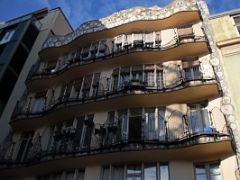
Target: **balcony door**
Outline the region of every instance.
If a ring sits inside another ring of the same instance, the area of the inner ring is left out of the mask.
[[[93,120],[94,116],[92,115],[87,115],[85,121],[84,120],[85,125],[84,126],[82,140],[81,139],[82,143],[82,148],[90,148],[92,136],[93,126]]]
[[[148,140],[152,140],[157,139],[157,128],[155,112],[155,108],[146,108],[145,111],[146,128],[147,133],[146,134],[147,141]]]
[[[60,94],[60,96],[59,96],[62,102],[63,101],[67,101],[69,99],[71,91],[72,85],[72,83],[69,83],[63,86],[62,87]]]
[[[146,135],[146,139],[149,140],[157,140],[164,141],[165,139],[166,132],[165,131],[165,114],[166,108],[164,107],[157,107],[159,108],[152,107],[154,108],[147,108],[146,107],[145,112],[146,130],[145,128]]]
[[[129,123],[128,118],[128,110],[126,109],[122,110],[119,110],[118,113],[118,118],[121,129],[121,140],[125,142],[129,141],[128,140],[128,128],[129,130],[128,121]]]
[[[129,124],[129,129],[128,140],[133,142],[137,142],[141,141],[142,123],[142,110],[141,108],[137,108],[135,109],[130,109]]]
[[[193,104],[188,107],[188,117],[190,129],[190,133],[194,134],[197,133],[204,132],[204,128],[210,126],[207,110],[202,105],[198,104]]]
[[[24,133],[21,142],[20,140],[19,148],[16,160],[18,161],[22,161],[26,160],[28,153],[32,145],[32,141],[33,133],[31,132],[27,133]]]
[[[34,103],[32,107],[32,112],[35,113],[43,111],[45,106],[46,96],[47,92],[46,91],[42,91],[44,92],[37,93],[35,97]]]

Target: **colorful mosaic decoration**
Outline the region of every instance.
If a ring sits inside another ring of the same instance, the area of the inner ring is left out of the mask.
[[[192,11],[197,10],[196,1],[197,0],[177,0],[172,3],[164,8],[160,8],[159,6],[155,6],[147,8],[143,7],[136,7],[118,12],[115,13],[107,17],[97,20],[90,21],[82,24],[73,32],[67,35],[63,36],[57,36],[51,37],[44,43],[43,48],[43,49],[53,47],[57,47],[65,45],[82,35],[100,31],[103,30],[109,29],[114,27],[132,22],[142,20],[156,20],[163,19],[169,17],[174,14],[183,11]]]

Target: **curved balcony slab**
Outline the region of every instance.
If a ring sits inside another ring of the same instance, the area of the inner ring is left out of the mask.
[[[108,69],[112,69],[121,65],[131,65],[138,64],[151,63],[165,61],[175,59],[181,59],[185,57],[191,56],[195,57],[209,53],[208,44],[205,40],[199,40],[199,41],[176,44],[168,48],[164,49],[134,48],[127,51],[124,51],[120,53],[116,53],[105,57],[100,59],[90,60],[84,63],[84,64],[79,61],[74,62],[70,64],[64,68],[53,73],[38,74],[38,73],[33,74],[26,82],[28,87],[30,91],[35,91],[39,89],[46,89],[60,82],[68,82],[72,80],[76,77],[80,77],[88,73],[98,72],[103,71]],[[191,49],[191,51],[188,50]]]
[[[58,57],[63,54],[72,49],[76,49],[73,47],[79,47],[86,46],[97,39],[101,39],[113,37],[119,34],[129,33],[135,31],[152,31],[174,27],[177,27],[186,24],[192,24],[197,22],[201,20],[197,7],[195,0],[176,0],[165,8],[161,8],[157,6],[149,7],[151,8],[138,7],[122,11],[115,13],[108,17],[93,21],[87,22],[81,25],[78,29],[71,33],[65,36],[55,36],[51,37],[44,43],[43,48],[39,53],[41,58],[50,58]]]
[[[69,99],[64,101],[57,101],[48,107],[46,107],[44,111],[37,113],[18,112],[17,114],[12,117],[11,126],[15,131],[30,130],[35,129],[41,126],[53,124],[75,116],[79,116],[91,112],[103,111],[108,110],[119,109],[129,107],[129,108],[133,107],[150,106],[164,105],[176,103],[194,103],[209,99],[215,97],[219,96],[218,85],[216,81],[209,79],[210,80],[196,80],[183,82],[180,84],[172,88],[159,90],[158,89],[132,90],[124,90],[102,96],[94,97],[85,100],[76,98]]]
[[[161,143],[157,142],[149,143],[142,142],[136,143],[120,143],[110,148],[109,147],[105,148],[90,149],[83,151],[77,151],[65,153],[47,153],[43,152],[34,160],[18,163],[12,161],[0,162],[0,178],[23,177],[34,175],[40,175],[48,173],[50,171],[57,171],[61,169],[78,168],[84,168],[84,167],[96,164],[102,165],[103,162],[107,164],[133,162],[139,161],[144,162],[169,161],[175,160],[202,161],[212,161],[221,158],[226,158],[234,154],[231,144],[231,138],[225,134],[202,134],[204,133],[193,136],[170,143]]]

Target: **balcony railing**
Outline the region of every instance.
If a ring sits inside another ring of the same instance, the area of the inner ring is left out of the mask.
[[[217,84],[214,78],[205,78],[201,75],[200,77],[196,78],[192,78],[182,77],[177,81],[170,87],[166,87],[162,85],[161,87],[155,86],[148,86],[148,82],[144,82],[136,80],[131,80],[127,82],[125,81],[120,84],[115,89],[109,82],[111,78],[102,77],[107,81],[102,84],[98,82],[89,89],[82,88],[81,92],[79,92],[75,95],[71,95],[71,93],[67,93],[60,96],[56,98],[53,90],[52,97],[46,96],[44,102],[40,108],[39,107],[37,111],[33,111],[32,106],[32,98],[23,97],[21,101],[16,104],[14,111],[12,115],[12,119],[13,121],[23,117],[38,117],[44,115],[44,114],[61,108],[69,105],[84,104],[94,102],[100,102],[100,101],[113,99],[117,97],[122,97],[130,95],[142,95],[147,94],[149,95],[159,93],[173,92],[176,90],[180,90],[185,88],[192,87],[200,85]]]
[[[100,41],[98,46],[92,45],[91,47],[82,49],[81,51],[75,52],[66,56],[61,59],[61,63],[57,62],[59,64],[52,68],[47,68],[40,71],[40,63],[35,64],[31,69],[26,81],[28,84],[32,80],[46,78],[50,78],[54,77],[75,67],[102,61],[109,60],[113,58],[137,52],[163,52],[174,48],[184,44],[196,42],[206,42],[205,36],[197,36],[191,33],[179,36],[171,42],[165,46],[158,44],[156,39],[151,41],[147,42],[147,40],[137,41],[131,40],[131,44],[122,40],[120,44],[122,45],[120,46],[117,45],[117,40],[109,42],[107,43],[111,45],[115,43],[115,47],[110,47],[104,46]],[[102,45],[106,49],[103,49]],[[86,49],[87,51],[83,50]]]
[[[0,156],[0,167],[7,168],[12,165],[15,167],[25,165],[35,164],[40,162],[65,158],[70,157],[93,155],[105,153],[113,153],[131,151],[137,151],[158,149],[165,150],[189,147],[189,146],[205,144],[231,140],[231,137],[229,133],[230,129],[226,125],[224,121],[223,116],[218,108],[213,108],[215,109],[208,113],[209,118],[207,120],[199,119],[195,121],[196,119],[192,121],[189,115],[182,115],[181,125],[177,128],[171,122],[175,117],[171,115],[167,119],[163,121],[161,129],[156,130],[156,136],[149,136],[148,126],[146,123],[146,119],[140,117],[139,122],[141,122],[141,128],[137,129],[128,127],[128,133],[123,128],[123,120],[117,119],[112,123],[94,124],[92,121],[84,120],[84,126],[89,129],[90,136],[83,135],[82,129],[71,128],[55,130],[52,136],[53,137],[48,139],[53,142],[51,144],[47,149],[43,150],[41,145],[42,141],[41,136],[37,136],[32,142],[27,149],[26,155],[19,161],[13,158],[12,150],[5,151],[8,149],[12,149],[13,145],[5,142],[5,146],[11,146],[11,148],[7,147],[3,147]],[[209,127],[207,127],[197,121],[205,122],[208,121]],[[134,131],[133,134],[129,132]]]

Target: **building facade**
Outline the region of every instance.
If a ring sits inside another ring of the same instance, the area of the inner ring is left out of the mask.
[[[65,179],[84,180],[184,180],[235,180],[239,169],[238,158],[238,147],[228,114],[229,110],[225,108],[229,99],[225,89],[225,81],[219,61],[219,54],[214,44],[207,8],[204,1],[186,0],[176,0],[164,8],[154,6],[149,8],[139,7],[121,11],[108,17],[82,24],[79,28],[65,36],[52,36],[44,44],[39,54],[40,59],[32,68],[26,81],[27,91],[18,102],[12,115],[11,126],[13,130],[5,140],[1,150],[0,178],[21,179],[61,180]]]
[[[0,58],[1,68],[0,72],[1,74],[0,82],[1,93],[0,100],[1,106],[0,112],[2,113],[5,107],[13,89],[16,82],[29,53],[30,52],[39,32],[38,28],[34,25],[33,21],[37,22],[39,18],[41,18],[45,11],[44,9],[39,11],[34,14],[30,14],[12,20],[1,24],[0,29],[1,27],[0,36],[0,54],[1,54]]]
[[[238,92],[240,85],[238,82],[238,78],[240,74],[239,66],[240,66],[239,60],[240,58],[240,9],[231,11],[222,13],[223,14],[214,15],[210,17],[210,21],[213,31],[213,35],[215,42],[217,50],[219,53],[220,59],[228,86],[229,96],[233,98],[231,98],[231,105],[227,106],[229,117],[231,121],[234,121],[233,114],[234,114],[236,118],[235,123],[232,124],[232,128],[235,133],[234,137],[239,147],[240,139],[240,100],[238,97]],[[238,173],[239,175],[239,170]]]
[[[72,32],[72,29],[70,25],[59,7],[52,10],[48,11],[48,9],[42,9],[5,22],[1,23],[0,28],[0,74],[0,87],[1,91],[0,96],[0,125],[1,129],[0,134],[0,142],[4,139],[9,130],[9,122],[11,118],[11,114],[13,113],[14,107],[17,102],[21,97],[26,88],[25,83],[28,73],[32,65],[35,64],[38,59],[38,53],[41,48],[44,41],[50,36],[55,34],[62,35]]]

